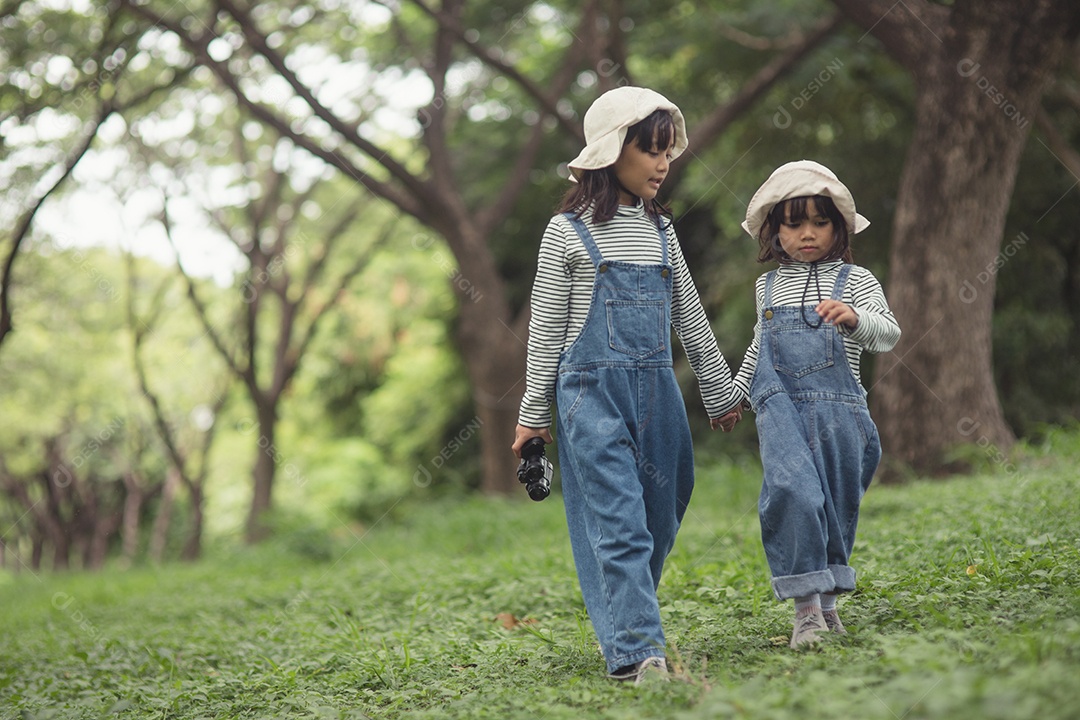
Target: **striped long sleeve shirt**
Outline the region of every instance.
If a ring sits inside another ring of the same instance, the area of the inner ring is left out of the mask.
[[[861,384],[860,360],[862,352],[880,353],[890,351],[900,338],[901,330],[889,307],[880,284],[870,270],[853,264],[841,300],[854,309],[859,319],[857,327],[852,331],[841,325],[838,330],[843,337],[847,359],[857,381]],[[812,283],[807,287],[811,267],[809,263],[792,263],[780,265],[772,290],[772,306],[799,306],[805,304],[815,304],[830,297],[843,262],[837,261],[817,264],[820,283]],[[757,317],[753,340],[744,357],[742,364],[734,382],[738,390],[747,398],[750,394],[750,384],[757,364],[766,278],[767,272],[758,278],[755,285]]]
[[[536,278],[532,290],[528,345],[526,388],[519,415],[519,424],[533,428],[545,428],[551,424],[551,411],[560,356],[578,336],[584,324],[590,307],[595,277],[595,267],[584,245],[567,219],[561,214],[551,218],[541,241]],[[737,406],[742,397],[734,390],[730,369],[718,347],[673,228],[669,223],[666,232],[669,260],[673,268],[671,321],[697,377],[702,400],[710,417],[718,417]],[[593,226],[589,210],[583,216],[602,256],[609,260],[658,265],[663,260],[656,224],[640,206],[621,206],[611,222]]]

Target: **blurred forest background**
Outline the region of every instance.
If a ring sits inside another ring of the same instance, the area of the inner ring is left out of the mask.
[[[652,87],[678,103],[688,120],[691,147],[662,188],[721,347],[734,371],[752,335],[756,244],[738,228],[751,194],[778,164],[807,157],[828,165],[848,184],[872,226],[854,240],[855,258],[882,279],[905,334],[895,353],[866,361],[863,374],[887,452],[886,479],[947,474],[980,463],[1006,463],[1011,442],[1076,420],[1080,406],[1080,10],[1069,0],[1029,2],[732,2],[386,0],[4,2],[0,13],[0,566],[10,572],[199,557],[207,539],[258,541],[276,530],[376,523],[407,497],[476,492],[522,494],[509,448],[523,384],[528,299],[540,235],[567,183],[565,163],[581,149],[581,116],[597,94],[623,83]],[[676,355],[701,462],[720,455],[756,456],[752,415],[730,435],[711,433],[684,356]]]

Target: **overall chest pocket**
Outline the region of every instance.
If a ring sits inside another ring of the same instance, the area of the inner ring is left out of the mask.
[[[832,325],[822,324],[818,329],[812,329],[802,323],[777,326],[770,329],[774,369],[779,373],[796,378],[801,378],[811,373],[834,366],[834,342],[836,330]]]
[[[665,350],[667,342],[665,331],[664,302],[660,300],[605,300],[610,349],[637,359],[644,359]]]

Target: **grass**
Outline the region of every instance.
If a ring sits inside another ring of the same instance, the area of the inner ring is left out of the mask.
[[[545,718],[852,718],[893,720],[927,718],[1077,718],[1080,699],[1080,505],[1075,467],[1080,460],[1080,433],[1058,433],[1000,468],[992,464],[974,477],[872,488],[865,501],[856,558],[860,589],[840,602],[850,633],[815,651],[796,653],[786,648],[791,608],[772,599],[754,512],[759,471],[753,464],[703,463],[695,498],[661,584],[662,609],[672,658],[684,681],[638,688],[608,682],[578,594],[559,498],[537,504],[474,497],[398,508],[370,528],[352,527],[332,536],[297,532],[265,546],[210,558],[198,565],[34,577],[27,573],[0,581],[0,718],[11,718]]]

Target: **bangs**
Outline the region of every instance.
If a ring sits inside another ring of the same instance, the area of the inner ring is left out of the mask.
[[[832,200],[826,196],[817,195],[792,198],[776,205],[774,209],[780,222],[799,222],[810,218],[809,210],[811,200],[819,216],[825,217],[835,222],[842,219],[838,210]]]
[[[666,110],[656,110],[648,116],[628,129],[624,145],[635,142],[638,148],[646,152],[651,151],[654,146],[661,150],[665,150],[673,146],[675,139],[675,127],[673,118],[670,112]]]

